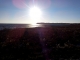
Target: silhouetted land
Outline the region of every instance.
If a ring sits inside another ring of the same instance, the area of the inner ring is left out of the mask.
[[[80,60],[80,24],[60,24],[62,25],[58,24],[50,24],[46,23],[48,24],[44,24],[43,23],[44,27],[28,28],[24,27],[25,28],[20,28],[19,26],[18,29],[14,23],[13,26],[14,24],[16,28],[11,29],[9,28],[5,28],[5,26],[3,26],[1,23],[0,28],[1,26],[4,27],[2,30],[1,28],[0,32],[0,53],[1,57],[0,55],[0,60],[42,60],[40,59],[45,60],[64,60],[64,59],[68,60],[72,59],[73,60]],[[24,26],[22,25],[17,25],[20,26]],[[10,24],[9,26],[11,26]]]

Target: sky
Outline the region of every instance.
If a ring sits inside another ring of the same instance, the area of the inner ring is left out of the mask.
[[[39,7],[42,12],[42,18],[41,16],[40,21],[36,20],[38,22],[53,23],[80,23],[80,0],[0,0],[0,23],[30,23],[34,21],[35,20],[30,19],[29,14],[29,8],[34,6],[34,5],[38,7]]]

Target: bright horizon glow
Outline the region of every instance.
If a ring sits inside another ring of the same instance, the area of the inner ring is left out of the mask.
[[[40,20],[40,19],[42,15],[42,11],[40,10],[41,9],[35,6],[31,8],[30,7],[29,14],[31,20],[30,24],[34,24],[33,25],[41,21]]]

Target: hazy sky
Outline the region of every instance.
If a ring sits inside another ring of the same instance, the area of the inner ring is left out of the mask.
[[[29,13],[29,8],[33,6],[34,5],[40,8],[43,14],[42,15],[41,21],[39,22],[55,22],[62,23],[60,22],[67,23],[80,23],[80,0],[0,0],[0,23],[30,23],[30,21],[34,21],[35,20],[30,20]]]

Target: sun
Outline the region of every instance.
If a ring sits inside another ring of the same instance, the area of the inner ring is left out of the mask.
[[[35,7],[30,8],[29,13],[29,15],[31,19],[31,24],[36,24],[34,23],[40,22],[40,19],[42,15],[42,12],[39,7],[33,6]]]

